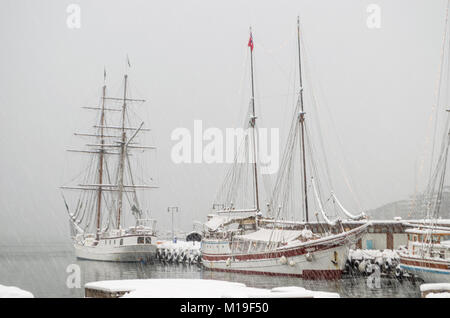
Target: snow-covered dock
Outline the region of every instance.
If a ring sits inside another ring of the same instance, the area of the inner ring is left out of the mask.
[[[157,250],[156,259],[164,263],[171,263],[196,264],[201,264],[201,254],[200,249],[201,243],[194,241],[187,242],[179,240],[175,242],[171,241],[157,241]]]
[[[93,282],[85,284],[85,296],[97,298],[200,298],[340,298],[339,294],[335,293],[307,290],[301,287],[294,286],[266,289],[247,287],[245,284],[232,282],[214,280],[194,279],[136,279],[134,280],[117,280]]]
[[[27,291],[26,291],[14,286],[8,286],[0,285],[0,298],[34,298],[33,294]]]

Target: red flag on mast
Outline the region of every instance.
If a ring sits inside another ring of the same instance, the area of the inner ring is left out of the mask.
[[[250,38],[248,44],[248,48],[249,46],[252,52],[253,50],[253,43],[252,34],[250,34]]]

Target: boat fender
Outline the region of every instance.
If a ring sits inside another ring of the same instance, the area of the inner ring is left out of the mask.
[[[362,261],[358,266],[358,270],[362,273],[365,272],[366,268],[366,261]]]
[[[281,261],[279,262],[283,265],[287,264],[287,258],[284,256],[282,256],[279,261]]]
[[[305,257],[306,257],[306,259],[307,261],[311,262],[313,258],[313,255],[308,252]]]
[[[229,257],[226,261],[226,265],[228,268],[231,264],[231,260]]]
[[[295,262],[291,260],[289,262],[289,266],[294,266],[295,264]]]
[[[401,267],[399,266],[398,265],[395,269],[395,275],[398,277],[402,277],[403,275],[403,271]]]

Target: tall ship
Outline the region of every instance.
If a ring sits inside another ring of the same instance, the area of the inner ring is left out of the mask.
[[[420,278],[426,282],[435,283],[450,282],[450,228],[440,226],[444,201],[443,197],[448,179],[446,171],[448,167],[448,156],[450,141],[450,109],[446,109],[447,113],[442,128],[443,135],[441,139],[439,154],[434,163],[433,156],[434,148],[431,153],[431,164],[433,165],[425,192],[416,205],[419,213],[425,217],[424,223],[419,226],[406,230],[408,237],[408,242],[406,248],[399,253],[400,259],[400,267],[404,270]],[[437,112],[442,112],[444,107],[448,107],[449,103],[448,96],[448,82],[442,81],[442,78],[446,75],[447,80],[450,73],[448,44],[449,42],[449,25],[448,20],[449,4],[448,0],[445,17],[445,27],[442,45],[440,66],[436,90],[436,102],[435,106]],[[437,129],[439,121],[435,120],[435,130]]]
[[[230,200],[220,205],[220,209],[209,215],[202,243],[202,263],[206,268],[221,271],[268,275],[282,275],[295,276],[310,279],[336,279],[340,277],[344,268],[349,249],[366,231],[369,222],[351,230],[344,228],[339,218],[332,220],[325,212],[325,205],[322,200],[320,184],[316,180],[319,176],[308,129],[306,125],[303,96],[300,24],[298,19],[297,24],[297,40],[299,59],[299,91],[284,152],[276,182],[267,204],[266,216],[261,212],[258,182],[257,163],[254,159],[252,169],[235,169],[235,164],[228,176],[231,180],[239,180],[240,172],[251,170],[251,182],[245,185],[250,188],[254,205],[246,208],[239,208]],[[250,147],[255,155],[258,150],[255,138],[256,125],[253,72],[253,41],[251,33],[249,42],[251,65],[251,88],[252,94],[250,102],[248,125],[251,132],[247,135]],[[329,226],[322,233],[314,233],[310,230],[311,190],[314,194],[315,208],[320,212],[314,213],[318,222],[319,213]],[[340,207],[342,214],[353,219],[363,219],[365,214],[354,215],[347,211],[332,192],[328,201],[332,200]],[[303,221],[304,227],[299,230],[292,229],[287,222],[288,218]],[[232,194],[239,194],[243,192],[231,186],[225,193]]]
[[[102,89],[102,93],[98,106],[87,106],[82,108],[95,113],[96,120],[88,131],[74,133],[75,136],[81,138],[84,146],[79,149],[67,149],[72,155],[76,153],[83,157],[84,165],[75,165],[75,177],[61,187],[65,206],[68,214],[75,253],[78,258],[92,260],[126,262],[150,261],[156,256],[156,221],[149,217],[148,202],[148,193],[144,196],[145,190],[157,188],[152,178],[147,176],[145,154],[156,147],[142,144],[149,138],[145,136],[150,129],[145,126],[138,107],[142,107],[145,100],[131,98],[128,74],[124,76],[121,96],[108,96],[106,83]],[[106,70],[104,76],[106,81]]]

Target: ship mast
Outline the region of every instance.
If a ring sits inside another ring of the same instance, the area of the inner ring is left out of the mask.
[[[124,76],[124,91],[122,111],[122,123],[121,128],[122,132],[122,136],[120,148],[120,152],[118,182],[118,202],[117,225],[117,229],[120,229],[121,214],[122,210],[123,202],[123,194],[124,186],[123,182],[124,176],[124,168],[126,152],[126,133],[125,124],[126,106],[127,80],[128,77],[126,73]]]
[[[309,221],[307,189],[307,185],[306,178],[307,180],[306,169],[305,141],[304,139],[305,131],[305,116],[303,100],[303,94],[302,73],[301,58],[300,35],[300,20],[297,16],[297,32],[298,36],[297,38],[298,46],[299,68],[299,86],[300,84],[299,98],[301,109],[301,111],[299,115],[299,119],[301,127],[301,152],[303,171],[303,177],[304,199],[304,203],[305,219],[307,223]]]
[[[254,86],[253,63],[253,44],[252,31],[250,27],[250,37],[248,45],[250,49],[251,65],[251,96],[252,116],[250,121],[250,125],[252,128],[252,133],[253,155],[253,170],[254,174],[255,194],[255,199],[256,209],[258,213],[260,211],[259,202],[258,180],[257,173],[257,161],[256,130],[255,126],[256,120],[255,109]]]
[[[103,87],[103,94],[101,110],[100,131],[100,136],[101,144],[99,154],[99,173],[98,182],[99,186],[98,188],[97,211],[97,233],[96,235],[98,240],[101,229],[101,205],[103,177],[103,172],[104,150],[104,139],[105,113],[105,102],[106,84]]]

